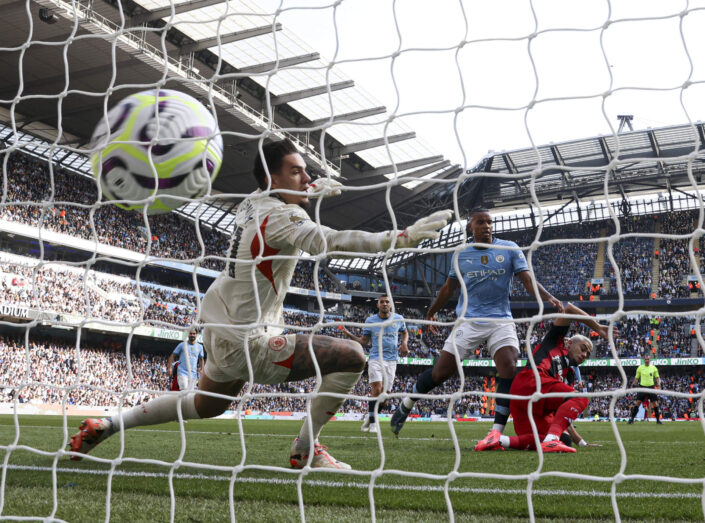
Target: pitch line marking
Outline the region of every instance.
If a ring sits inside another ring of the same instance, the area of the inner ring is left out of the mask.
[[[298,433],[292,434],[245,433],[245,437],[290,438],[298,437]],[[227,431],[223,430],[209,431],[185,430],[185,434],[209,434],[213,435],[220,434],[227,434],[239,437],[239,432],[235,431]],[[343,439],[366,440],[376,441],[376,437],[364,436],[340,435],[325,435],[323,439]],[[424,437],[400,437],[394,439],[413,441],[452,441],[452,438],[448,438],[436,437],[432,438]],[[178,434],[180,430],[158,429],[151,429],[133,428],[127,430],[130,432],[145,432],[168,433]],[[27,425],[20,428],[23,429],[53,429],[61,431],[62,427],[55,426]],[[692,445],[694,441],[671,441],[668,445]],[[608,444],[612,443],[616,443],[616,440],[591,440],[592,443]],[[663,444],[663,441],[659,441],[639,440],[639,443],[652,444]],[[0,424],[0,427],[9,427],[14,428],[14,425],[4,424]]]
[[[615,494],[619,498],[641,498],[645,499],[654,498],[689,499],[702,497],[700,493],[659,493],[623,492]],[[545,496],[611,497],[610,492],[593,491],[553,490],[542,490],[533,490],[533,495]],[[526,491],[522,489],[497,489],[483,488],[449,487],[449,491],[461,493],[488,494],[508,494],[525,495]],[[369,483],[313,480],[307,479],[302,482],[310,486],[337,488],[348,488],[369,489]],[[376,483],[373,488],[383,490],[408,490],[432,492],[443,492],[445,487],[422,485],[390,485]],[[294,479],[289,480],[272,478],[245,478],[239,477],[235,481],[239,483],[289,485],[296,485],[298,480]],[[174,473],[173,477],[177,479],[223,481],[230,482],[232,477],[217,475]],[[138,477],[168,479],[169,473],[149,472],[132,472],[115,470],[111,475],[123,477]],[[57,467],[55,472],[106,476],[110,475],[110,471]],[[6,469],[13,470],[47,472],[54,471],[52,467],[27,466],[19,465],[8,465]]]

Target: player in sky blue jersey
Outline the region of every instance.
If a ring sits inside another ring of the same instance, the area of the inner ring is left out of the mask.
[[[371,344],[368,366],[368,378],[371,389],[370,397],[376,398],[384,391],[391,391],[395,377],[398,355],[405,356],[408,352],[408,333],[402,316],[395,313],[392,317],[390,297],[382,294],[377,301],[378,314],[366,318],[361,337],[356,336],[343,327],[343,332],[347,337],[356,341],[365,347]],[[370,400],[368,404],[369,415],[363,424],[361,431],[376,433],[378,430],[375,415],[376,400]],[[390,318],[394,321],[390,324],[384,325]],[[399,341],[399,333],[401,333],[401,345]],[[380,347],[383,349],[380,357]]]
[[[177,371],[177,377],[179,390],[189,390],[194,388],[203,366],[204,350],[202,345],[196,342],[197,334],[196,329],[191,329],[188,334],[188,342],[180,342],[169,357],[167,367],[169,373],[169,377],[172,378],[173,367],[175,359],[178,358],[179,363]]]
[[[468,237],[472,236],[474,241],[462,250],[457,252],[454,266],[426,315],[427,320],[434,321],[436,313],[453,297],[457,290],[461,290],[456,312],[459,319],[433,368],[422,372],[413,388],[414,393],[426,394],[460,371],[457,366],[455,356],[456,349],[461,361],[466,358],[482,343],[486,343],[497,368],[497,393],[508,394],[516,371],[516,364],[519,353],[519,343],[512,317],[509,302],[512,278],[517,276],[531,296],[535,296],[534,282],[538,290],[538,298],[548,302],[563,313],[563,305],[539,283],[534,281],[524,256],[515,243],[494,238],[492,234],[493,221],[488,209],[478,208],[470,211],[467,225]],[[494,424],[488,436],[476,445],[475,450],[486,450],[496,447],[496,442],[502,434],[509,416],[509,399],[497,397]],[[400,404],[391,419],[392,431],[398,435],[418,398],[408,395]],[[467,288],[467,304],[463,293],[461,287]],[[437,330],[432,323],[428,329],[434,334]],[[489,321],[471,320],[474,318],[489,318]]]

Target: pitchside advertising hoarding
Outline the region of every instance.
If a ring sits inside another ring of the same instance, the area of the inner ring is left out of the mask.
[[[656,366],[682,366],[705,365],[705,358],[697,357],[692,357],[688,358],[652,358],[651,363]],[[582,367],[617,367],[617,360],[611,359],[590,359],[583,363]],[[489,359],[474,359],[470,360],[462,360],[463,367],[482,367],[491,368],[495,367],[494,361]],[[429,358],[399,358],[398,364],[417,365],[433,365],[433,360]],[[644,362],[638,358],[627,358],[618,360],[622,366],[633,367],[637,367]],[[523,367],[529,365],[528,359],[520,359],[517,363],[517,367]]]

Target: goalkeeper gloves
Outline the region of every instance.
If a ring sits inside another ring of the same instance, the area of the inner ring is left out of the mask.
[[[343,185],[339,182],[331,178],[323,177],[317,179],[312,183],[310,185],[308,192],[308,197],[313,198],[333,196],[337,196],[341,194]]]
[[[408,227],[396,237],[395,248],[406,248],[415,247],[424,240],[429,239],[438,239],[440,235],[439,230],[446,226],[454,214],[451,210],[442,210],[420,219],[412,225]],[[391,247],[394,235],[394,231],[389,231],[384,234],[382,245],[383,251]]]

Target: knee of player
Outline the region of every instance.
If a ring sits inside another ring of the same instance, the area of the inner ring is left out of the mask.
[[[512,379],[516,373],[518,354],[515,348],[507,346],[500,349],[496,352],[493,358],[496,366],[499,377]]]

